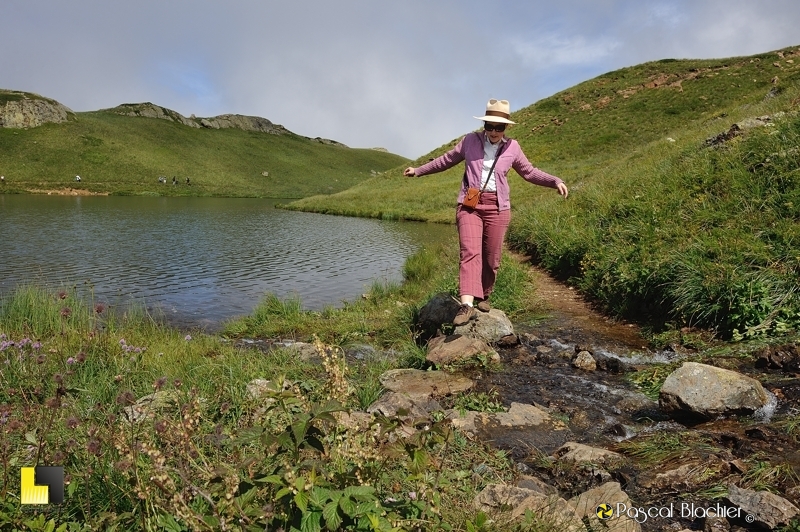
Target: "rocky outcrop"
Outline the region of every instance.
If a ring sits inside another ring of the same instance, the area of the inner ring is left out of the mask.
[[[733,371],[693,362],[685,362],[682,366],[669,375],[662,386],[659,396],[659,403],[662,410],[672,417],[690,421],[712,419],[720,415],[735,414],[751,414],[766,405],[768,400],[766,393],[761,384],[756,380]]]
[[[313,138],[305,137],[310,141],[328,145],[347,148],[345,144],[334,140],[317,137]],[[281,125],[277,127],[282,127]]]
[[[36,127],[46,123],[59,123],[74,119],[74,113],[68,108],[56,101],[36,94],[14,91],[0,90],[0,127],[9,128],[25,128]]]
[[[193,115],[189,118],[173,110],[147,102],[142,103],[126,103],[104,111],[126,116],[131,116],[163,119],[194,128],[223,129],[232,128],[274,134],[283,134],[290,133],[287,129],[280,125],[275,124],[265,118],[234,114],[227,114],[206,118],[198,118]]]
[[[770,126],[773,125],[773,120],[784,116],[784,113],[780,112],[772,116],[767,115],[747,118],[737,123],[732,124],[729,129],[705,140],[704,145],[708,147],[712,147],[721,145],[751,129],[758,127]]]
[[[173,110],[147,102],[142,103],[126,103],[104,111],[120,115],[163,119],[194,128],[221,129],[235,129],[279,135],[292,134],[288,129],[265,118],[238,114],[225,114],[212,117],[197,117],[193,115],[188,118]],[[336,141],[319,137],[314,138],[304,137],[309,141],[346,148],[346,145]]]
[[[106,109],[103,111],[126,116],[132,116],[162,119],[182,124],[191,127],[198,128],[201,126],[196,122],[187,118],[175,111],[147,102],[134,104],[123,104],[111,109]]]
[[[200,126],[212,129],[227,129],[231,128],[279,135],[289,133],[287,129],[280,125],[275,124],[264,118],[259,117],[234,114],[226,114],[213,117],[199,119]]]

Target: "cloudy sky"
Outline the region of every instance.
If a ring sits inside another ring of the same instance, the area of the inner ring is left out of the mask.
[[[509,0],[503,2],[463,0],[297,0],[289,1],[257,0],[2,0],[0,40],[0,88],[35,92],[57,100],[76,111],[96,110],[124,103],[150,101],[189,116],[234,113],[263,116],[303,136],[332,138],[354,147],[382,147],[414,159],[480,125],[471,117],[482,113],[489,98],[506,98],[515,110],[602,73],[651,60],[670,58],[718,58],[759,53],[800,44],[800,2],[793,0]]]

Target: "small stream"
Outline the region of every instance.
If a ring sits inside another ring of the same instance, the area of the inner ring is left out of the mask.
[[[516,326],[521,345],[499,350],[503,364],[500,372],[484,374],[478,382],[478,391],[495,391],[505,406],[517,402],[543,406],[568,427],[565,431],[494,430],[490,436],[494,446],[507,450],[523,469],[559,489],[561,496],[567,499],[608,481],[617,481],[638,507],[663,507],[688,502],[708,508],[724,500],[724,489],[730,483],[756,490],[768,489],[797,505],[800,500],[800,446],[788,429],[800,410],[800,373],[755,368],[752,357],[719,357],[703,362],[742,372],[761,381],[770,399],[768,405],[751,416],[727,418],[690,426],[671,421],[659,408],[658,402],[644,395],[625,377],[626,373],[691,357],[696,353],[648,350],[635,327],[606,320],[553,281],[543,289],[550,301],[561,300],[551,317],[533,326]],[[609,472],[595,468],[567,472],[542,465],[541,456],[550,454],[568,440],[623,453],[627,465]],[[631,443],[671,434],[690,444],[681,453],[660,464],[646,463],[627,452]],[[642,530],[704,530],[704,519],[659,516],[642,523]],[[595,372],[574,368],[570,360],[581,350],[590,351],[599,364]],[[723,530],[762,530],[742,520],[733,520]],[[680,478],[680,471],[705,470],[704,476]],[[669,482],[658,479],[670,474]]]

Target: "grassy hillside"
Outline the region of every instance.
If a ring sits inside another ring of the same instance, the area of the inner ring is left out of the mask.
[[[661,60],[610,72],[539,101],[512,114],[512,119],[518,123],[507,130],[508,136],[517,139],[533,164],[564,179],[572,186],[591,180],[598,169],[626,157],[630,152],[654,140],[680,136],[730,112],[736,108],[761,102],[769,91],[781,91],[796,83],[800,69],[800,53],[789,49],[748,57],[708,60]],[[312,197],[293,203],[292,208],[341,214],[422,220],[451,223],[457,190],[464,167],[454,168],[447,172],[410,181],[402,176],[402,166],[336,195]],[[519,206],[553,191],[529,186],[515,175],[512,179],[512,202]],[[455,139],[410,163],[417,166],[453,147],[459,139]],[[772,81],[776,75],[779,79],[776,85]]]
[[[217,130],[192,128],[162,119],[122,116],[108,112],[75,113],[76,120],[60,124],[50,124],[28,129],[0,129],[0,172],[6,176],[2,192],[30,192],[74,187],[96,193],[233,196],[297,198],[322,192],[333,193],[350,187],[378,172],[405,162],[404,157],[369,149],[353,149],[317,143],[295,134],[276,135],[232,129]],[[157,182],[160,175],[168,177],[167,186]],[[174,175],[182,186],[172,187],[171,180]],[[74,175],[80,175],[83,181],[77,186]],[[185,177],[190,177],[191,186],[185,186]]]
[[[515,126],[509,131],[536,166],[564,178],[573,191],[566,203],[551,190],[528,185],[516,176],[512,181],[514,215],[508,241],[515,247],[528,252],[552,272],[578,286],[612,313],[677,327],[688,324],[715,328],[725,336],[769,334],[800,324],[800,298],[797,293],[800,198],[798,139],[800,135],[800,51],[794,48],[749,57],[712,60],[663,60],[611,72],[567,90],[514,113]],[[463,167],[436,176],[409,180],[400,176],[400,167],[331,197],[311,197],[291,204],[295,208],[341,213],[450,222],[453,218],[453,207]],[[705,140],[765,114],[771,119],[710,147]],[[411,163],[415,166],[449,149],[456,140]]]

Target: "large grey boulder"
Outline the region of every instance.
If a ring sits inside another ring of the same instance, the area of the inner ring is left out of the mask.
[[[718,416],[728,414],[751,414],[767,404],[768,398],[761,384],[756,380],[733,371],[694,362],[685,362],[682,366],[669,375],[662,386],[659,396],[659,404],[662,410],[673,418],[692,421],[712,419]]]

